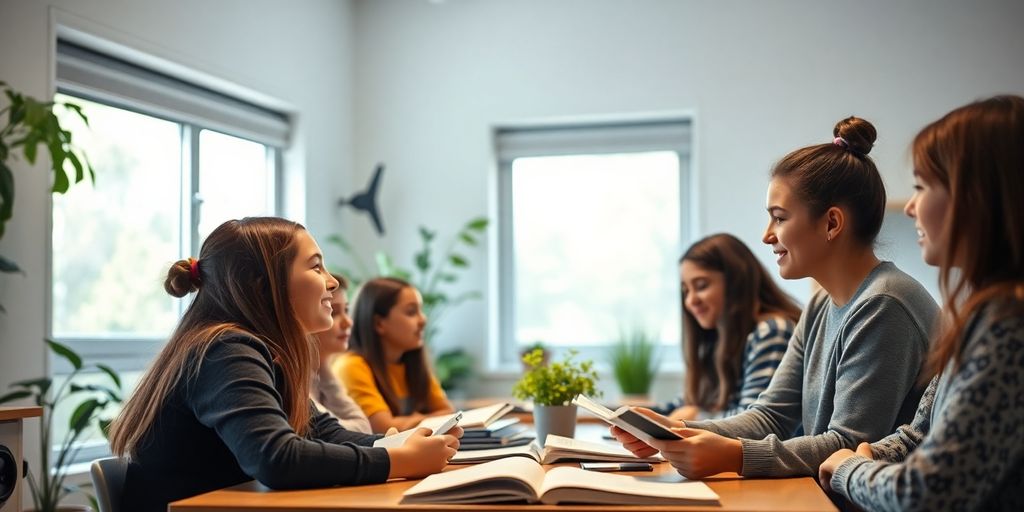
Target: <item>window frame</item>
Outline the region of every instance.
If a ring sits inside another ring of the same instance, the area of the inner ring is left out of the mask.
[[[491,298],[496,302],[492,310],[497,319],[491,323],[489,370],[496,372],[516,372],[521,368],[515,333],[515,281],[515,259],[513,237],[513,162],[518,158],[528,157],[633,153],[653,151],[670,151],[675,153],[679,162],[679,225],[678,252],[690,244],[697,211],[696,178],[693,171],[694,161],[694,116],[689,113],[675,113],[638,119],[602,119],[591,121],[517,124],[493,128],[496,178],[494,182],[497,224],[496,237],[496,256],[492,266],[494,270],[491,282],[495,284]],[[577,130],[585,131],[606,128],[610,131],[637,128],[639,133],[651,126],[675,124],[685,127],[685,140],[672,143],[662,140],[657,143],[637,145],[636,141],[627,140],[621,143],[610,140],[604,144],[580,143],[571,136],[565,137],[568,145],[584,149],[575,151],[541,141],[533,150],[516,147],[510,151],[504,151],[501,139],[504,134],[535,130],[550,130],[558,139],[562,134]],[[552,344],[548,347],[558,354],[569,348],[577,350],[581,358],[593,360],[600,370],[606,367],[607,345],[568,346]],[[676,372],[682,370],[682,363],[677,357],[663,363],[662,371]]]

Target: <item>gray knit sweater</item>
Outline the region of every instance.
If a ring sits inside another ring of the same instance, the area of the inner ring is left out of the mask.
[[[840,448],[855,448],[858,443],[881,438],[912,418],[923,391],[916,383],[927,349],[927,342],[938,311],[936,303],[920,284],[888,262],[882,262],[870,272],[849,302],[838,308],[823,290],[814,295],[799,321],[787,351],[768,388],[746,412],[728,419],[707,421],[686,422],[687,426],[708,430],[728,437],[741,439],[743,453],[741,475],[755,477],[814,476],[821,462]]]
[[[1024,511],[1024,318],[1018,305],[1016,314],[1000,315],[990,305],[967,329],[960,367],[949,366],[932,381],[920,404],[912,424],[901,426],[895,433],[872,445],[873,461],[861,456],[851,457],[837,468],[830,483],[833,489],[865,509],[914,511],[949,510]]]

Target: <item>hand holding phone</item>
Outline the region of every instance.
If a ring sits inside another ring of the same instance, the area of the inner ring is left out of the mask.
[[[452,414],[451,416],[435,429],[433,430],[431,435],[438,435],[446,433],[457,425],[463,416],[463,411],[460,410]]]

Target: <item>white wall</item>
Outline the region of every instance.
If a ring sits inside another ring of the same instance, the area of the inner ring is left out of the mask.
[[[489,212],[488,189],[492,163],[488,128],[511,120],[689,109],[697,113],[698,235],[725,230],[741,236],[772,269],[774,265],[759,239],[767,219],[763,210],[767,173],[772,163],[796,147],[829,141],[834,122],[853,113],[875,122],[880,134],[873,156],[882,171],[891,197],[908,196],[911,192],[906,149],[913,134],[928,121],[965,102],[998,92],[1024,92],[1024,34],[1019,30],[1024,4],[1018,1],[963,2],[924,0],[894,2],[879,0],[851,3],[811,1],[743,2],[574,0],[554,2],[537,1],[453,0],[443,1],[364,0],[355,2],[355,181],[362,184],[376,161],[389,165],[383,188],[384,217],[392,233],[379,240],[360,218],[349,224],[351,237],[365,247],[383,247],[407,262],[416,247],[415,227],[421,223],[450,232],[469,216]],[[442,327],[441,345],[467,345],[482,359],[488,335],[485,304],[477,302],[459,307]],[[471,254],[474,266],[460,288],[487,290],[486,253]],[[473,388],[476,394],[507,394],[508,379],[490,379]],[[786,283],[789,290],[806,299],[807,282]],[[671,393],[671,383],[658,389]]]
[[[0,79],[39,99],[52,94],[53,36],[50,29],[51,8],[61,13],[57,15],[95,29],[101,35],[272,97],[298,117],[296,145],[286,157],[292,171],[307,171],[304,182],[299,175],[299,189],[289,211],[297,218],[305,217],[306,225],[315,233],[333,231],[336,216],[332,202],[351,180],[352,80],[351,6],[348,1],[320,0],[289,2],[266,0],[179,1],[131,0],[0,0]],[[16,198],[13,220],[0,243],[0,253],[19,262],[27,275],[0,275],[0,301],[7,309],[7,315],[0,314],[0,393],[6,392],[9,382],[45,374],[43,340],[46,333],[46,271],[49,209],[48,194],[49,174],[43,164],[33,168],[15,164]],[[35,419],[27,426],[29,454],[38,458]],[[102,183],[102,168],[97,173]]]

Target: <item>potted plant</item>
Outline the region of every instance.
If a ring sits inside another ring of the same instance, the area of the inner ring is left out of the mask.
[[[611,347],[610,361],[614,376],[623,394],[623,402],[634,404],[644,404],[649,403],[649,391],[661,361],[657,357],[657,345],[655,338],[640,328],[635,328],[631,331],[622,331],[618,341]]]
[[[343,267],[335,270],[348,278],[355,289],[361,283],[376,276],[401,278],[413,284],[421,293],[423,300],[423,312],[429,320],[425,329],[424,338],[428,346],[439,331],[439,321],[447,311],[468,300],[481,298],[479,291],[469,291],[456,295],[450,295],[446,288],[457,282],[461,272],[469,268],[470,262],[460,249],[478,246],[481,235],[485,232],[489,222],[484,216],[470,220],[458,231],[443,253],[436,254],[434,244],[438,233],[423,226],[419,226],[421,249],[413,255],[414,271],[395,264],[393,258],[379,250],[375,255],[376,270],[372,271],[350,243],[339,234],[330,235],[327,239],[328,243],[337,247],[350,258],[354,267]],[[459,347],[436,354],[435,365],[438,379],[445,390],[454,390],[472,374],[473,363],[472,356]]]
[[[121,403],[122,399],[121,380],[117,373],[108,366],[99,364],[89,367],[83,365],[81,357],[69,348],[51,340],[45,340],[53,353],[70,363],[73,369],[57,389],[52,389],[54,381],[50,376],[16,382],[9,386],[15,390],[0,397],[0,404],[26,398],[32,398],[36,405],[43,407],[43,414],[40,420],[40,435],[41,469],[34,474],[30,470],[26,476],[36,512],[55,512],[59,510],[74,510],[58,506],[62,499],[75,492],[84,492],[80,487],[66,484],[67,468],[81,447],[78,442],[89,428],[96,427],[106,436],[110,420],[102,416],[108,406]],[[60,439],[54,439],[54,413],[58,407],[71,409],[67,433]],[[91,384],[83,385],[74,382],[81,372],[97,370],[111,381],[112,385]],[[94,498],[90,496],[94,508],[98,509]],[[56,457],[51,468],[51,455]]]
[[[85,155],[72,145],[72,133],[61,126],[53,108],[60,106],[74,112],[88,125],[88,120],[80,106],[70,103],[44,102],[11,89],[5,82],[0,81],[0,86],[9,104],[0,109],[0,119],[6,114],[6,121],[0,124],[0,238],[4,234],[6,223],[12,218],[14,198],[14,176],[8,162],[17,158],[19,151],[28,163],[34,164],[38,154],[38,146],[42,145],[50,157],[50,167],[53,174],[52,193],[65,193],[71,184],[68,170],[74,170],[74,183],[82,182],[86,175],[95,182],[94,171]],[[0,255],[0,272],[7,273],[23,272],[15,262]],[[0,304],[0,312],[4,310]]]
[[[543,445],[548,433],[569,437],[574,436],[576,419],[576,405],[571,404],[571,400],[578,395],[598,396],[595,385],[598,376],[590,360],[575,362],[576,350],[568,351],[562,361],[548,364],[543,363],[543,349],[535,349],[523,356],[522,361],[530,368],[513,387],[513,395],[520,400],[532,400],[534,404],[533,414],[538,443]]]

